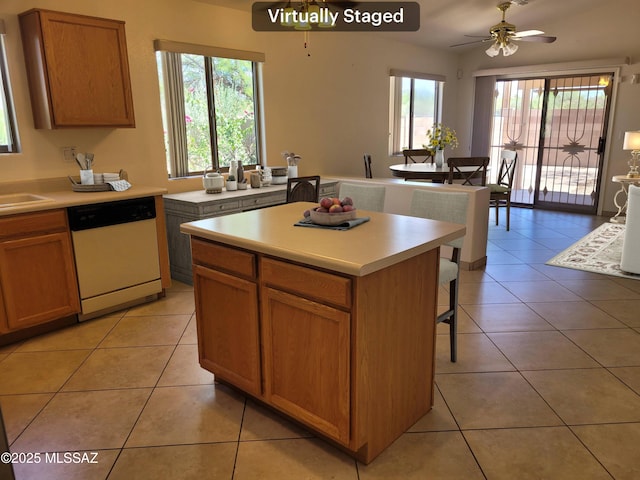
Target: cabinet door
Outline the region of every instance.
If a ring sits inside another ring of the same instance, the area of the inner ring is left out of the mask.
[[[124,25],[121,21],[36,9],[20,15],[20,22],[35,124],[36,128],[48,128],[94,126],[135,127]]]
[[[345,312],[271,288],[264,287],[262,301],[265,391],[266,400],[283,411],[311,425],[344,445],[348,445],[350,433],[350,363],[349,359],[350,325],[350,315]]]
[[[194,285],[200,362],[202,366],[224,380],[253,395],[261,396],[259,330],[257,288],[256,283],[194,264]]]
[[[71,244],[69,234],[64,232],[12,240],[0,243],[0,284],[5,305],[8,328],[12,331],[58,319],[79,312],[79,298]]]
[[[0,334],[6,333],[9,332],[9,331],[4,303],[2,292],[2,288],[0,288]]]

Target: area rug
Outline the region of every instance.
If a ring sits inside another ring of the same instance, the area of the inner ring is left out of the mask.
[[[620,269],[620,263],[625,227],[624,225],[609,223],[605,223],[550,260],[545,264],[550,265],[610,275],[636,279],[640,279],[640,275],[625,272]]]

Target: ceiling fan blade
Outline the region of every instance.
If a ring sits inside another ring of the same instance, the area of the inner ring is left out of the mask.
[[[514,37],[524,37],[536,35],[543,35],[544,33],[543,31],[537,30],[525,30],[527,31],[522,31],[514,33]]]
[[[473,41],[450,45],[450,49],[452,47],[456,47],[474,44],[488,42],[486,41],[491,41],[494,39],[491,37],[485,37],[481,39]]]
[[[512,37],[513,40],[518,41],[534,42],[545,43],[552,43],[556,41],[557,37],[553,36],[539,35],[533,35],[531,36],[520,37],[516,36]]]

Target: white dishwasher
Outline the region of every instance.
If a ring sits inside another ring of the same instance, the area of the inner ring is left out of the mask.
[[[158,294],[162,291],[157,239],[155,201],[153,197],[134,199],[72,207],[67,210],[72,237],[81,302],[81,311],[80,320],[85,320],[128,305],[156,299]]]

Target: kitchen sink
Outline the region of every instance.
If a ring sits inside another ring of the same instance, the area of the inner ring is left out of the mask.
[[[53,201],[53,199],[44,196],[28,193],[15,193],[11,194],[0,195],[0,208],[15,207],[29,204],[47,202]]]

